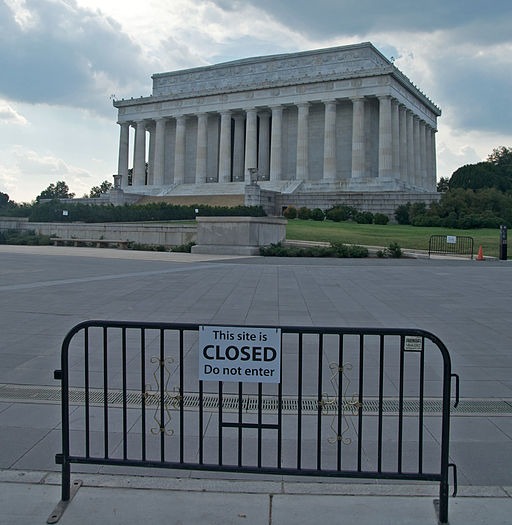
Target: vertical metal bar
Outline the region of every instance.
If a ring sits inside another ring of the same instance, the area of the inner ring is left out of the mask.
[[[342,451],[343,419],[343,380],[344,366],[343,362],[344,346],[344,334],[339,334],[338,337],[338,397],[337,402],[338,406],[337,417],[337,470],[340,471],[342,466]]]
[[[380,334],[380,339],[379,369],[379,391],[378,414],[378,452],[377,469],[379,473],[382,472],[382,461],[383,429],[383,393],[384,371],[384,335]]]
[[[278,439],[277,448],[277,467],[281,469],[282,463],[282,410],[283,406],[282,385],[282,366],[281,369],[281,374],[280,381],[278,385],[278,418],[277,441]]]
[[[448,523],[448,481],[449,459],[450,411],[451,381],[451,362],[450,357],[446,348],[441,349],[443,357],[443,398],[442,421],[441,456],[441,477],[439,498],[440,502],[439,511],[439,523]]]
[[[163,329],[160,329],[159,340],[159,360],[160,406],[160,430],[160,461],[165,462],[165,416],[166,412],[165,409],[166,405],[165,378],[165,351],[164,342]]]
[[[258,436],[257,459],[257,464],[260,469],[262,465],[262,406],[263,394],[262,383],[258,383]]]
[[[70,447],[69,438],[69,372],[69,338],[66,338],[62,344],[61,355],[61,406],[62,428],[62,478],[61,497],[62,501],[69,501],[70,497],[71,476],[69,458]],[[87,334],[87,328],[84,333]],[[83,339],[86,340],[85,334]]]
[[[219,380],[218,409],[218,462],[219,466],[223,464],[223,448],[222,444],[223,434],[223,382]]]
[[[127,353],[126,342],[126,329],[124,326],[122,329],[122,394],[123,406],[122,410],[123,428],[123,459],[127,460],[127,454],[128,446],[127,439],[128,441],[127,418],[127,358],[126,351]]]
[[[242,465],[242,450],[243,442],[242,437],[243,439],[242,425],[243,421],[242,414],[243,392],[243,383],[239,381],[238,386],[238,466],[241,467]]]
[[[297,469],[301,469],[302,461],[301,463],[302,455],[302,415],[303,375],[303,334],[299,332],[298,351],[298,381],[297,404],[297,457]]]
[[[199,464],[202,465],[204,461],[204,455],[203,457],[204,452],[203,447],[204,449],[204,438],[203,434],[204,430],[204,422],[203,389],[203,381],[199,379]]]
[[[363,409],[364,365],[364,334],[360,334],[359,339],[359,383],[358,406],[358,447],[357,468],[359,472],[362,470],[362,454],[363,432]]]
[[[322,415],[323,409],[322,380],[323,358],[323,332],[319,334],[318,349],[318,365],[317,388],[318,403],[317,420],[317,470],[321,470],[322,434]]]
[[[109,455],[109,435],[108,400],[108,349],[107,328],[105,325],[103,328],[103,392],[104,414],[104,456],[106,460]]]
[[[398,473],[402,473],[403,447],[403,418],[404,396],[404,372],[405,354],[404,347],[405,343],[404,336],[401,334],[400,349],[400,357],[399,364],[400,368],[399,375],[399,405],[398,436],[397,467]]]
[[[145,337],[145,329],[141,327],[140,334],[140,347],[141,369],[141,386],[140,384],[141,392],[141,409],[142,413],[141,422],[141,458],[144,462],[146,459],[146,392],[146,385],[145,381],[146,373],[145,360],[146,360]]]
[[[423,336],[422,340],[422,344],[420,356],[420,375],[419,382],[420,380],[419,391],[419,406],[418,429],[418,473],[423,473],[423,456],[424,434],[423,430],[424,420],[424,392],[425,370],[425,339]]]
[[[86,458],[90,458],[90,389],[89,366],[89,329],[87,326],[84,330],[84,377],[85,399],[85,452]]]
[[[179,379],[180,383],[179,392],[180,423],[180,462],[183,463],[184,461],[185,433],[184,423],[184,399],[183,399],[185,390],[184,383],[184,337],[183,330],[180,330],[179,358]]]

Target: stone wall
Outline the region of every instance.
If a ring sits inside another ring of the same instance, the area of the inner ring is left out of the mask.
[[[276,194],[275,210],[281,210],[289,206],[293,206],[297,208],[306,207],[311,209],[318,208],[325,210],[338,205],[347,205],[355,208],[360,211],[369,211],[373,213],[382,213],[388,216],[392,220],[394,220],[394,212],[399,205],[410,203],[424,203],[428,206],[430,203],[439,201],[441,194],[437,193],[381,192],[352,192],[320,193],[310,193]]]
[[[126,240],[134,243],[148,245],[162,245],[168,247],[181,245],[196,241],[197,228],[195,224],[172,225],[163,223],[142,223],[138,222],[128,223],[55,223],[30,222],[26,219],[0,218],[0,231],[12,229],[24,231],[35,231],[37,234],[55,236],[62,238],[72,238],[92,240],[104,239],[109,240]]]

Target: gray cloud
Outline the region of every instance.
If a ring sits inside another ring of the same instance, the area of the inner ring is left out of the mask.
[[[313,37],[330,37],[340,35],[353,35],[371,32],[404,30],[409,31],[429,31],[474,25],[474,31],[479,32],[479,26],[491,24],[500,26],[498,31],[487,33],[485,37],[496,40],[510,38],[510,23],[507,32],[504,20],[512,14],[512,5],[509,0],[497,0],[491,4],[480,0],[469,1],[465,0],[431,0],[422,8],[409,0],[383,0],[379,2],[372,0],[317,0],[313,2],[307,0],[212,0],[221,8],[227,11],[237,10],[243,5],[250,4],[267,12],[287,26],[292,26]],[[473,38],[470,33],[467,38]]]
[[[26,7],[32,15],[33,23],[22,26],[17,23],[13,14],[4,3],[0,1],[0,66],[3,73],[0,77],[0,94],[11,100],[33,103],[45,103],[81,107],[102,113],[110,110],[111,104],[108,97],[117,88],[128,87],[128,93],[133,88],[141,89],[141,82],[149,84],[153,66],[143,55],[142,50],[122,31],[118,23],[93,11],[79,8],[72,0],[67,3],[36,0],[27,0]]]

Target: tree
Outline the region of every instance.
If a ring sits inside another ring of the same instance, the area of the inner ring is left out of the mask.
[[[512,148],[501,146],[500,147],[494,148],[491,154],[488,157],[486,161],[497,166],[512,169]]]
[[[496,188],[502,191],[506,191],[512,188],[512,177],[506,175],[497,165],[487,161],[466,165],[459,168],[452,174],[449,184],[449,189],[459,188],[476,190],[484,188]]]
[[[3,208],[8,206],[10,201],[10,198],[8,194],[0,192],[0,208]]]
[[[67,184],[63,181],[59,181],[54,184],[52,183],[35,198],[38,203],[42,199],[51,199],[68,198],[72,198],[76,195],[70,192]]]
[[[440,192],[444,192],[448,191],[450,179],[447,177],[441,177],[439,181],[437,183],[437,191]]]
[[[113,187],[112,183],[109,182],[105,180],[99,186],[95,186],[91,188],[88,198],[97,198],[104,194],[108,193],[112,188]]]

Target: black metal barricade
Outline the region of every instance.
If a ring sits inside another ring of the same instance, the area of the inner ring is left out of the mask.
[[[278,329],[280,366],[277,381],[265,367],[275,354],[261,344],[242,346],[199,345],[205,327],[194,324],[97,321],[88,321],[75,326],[63,340],[61,368],[54,376],[62,382],[62,451],[55,459],[62,467],[62,501],[69,501],[71,463],[331,477],[429,481],[439,483],[439,521],[446,524],[448,517],[449,436],[451,380],[455,376],[455,405],[458,401],[458,377],[451,372],[450,356],[444,344],[433,334],[417,329],[278,327],[207,327],[212,333],[254,340],[256,330]],[[234,377],[223,381],[203,379],[213,369]],[[251,365],[246,373],[234,360],[246,356]],[[209,360],[218,367],[202,364],[200,357]]]
[[[446,255],[468,256],[473,260],[474,240],[471,236],[439,235],[432,235],[429,240],[429,257],[433,254]]]

